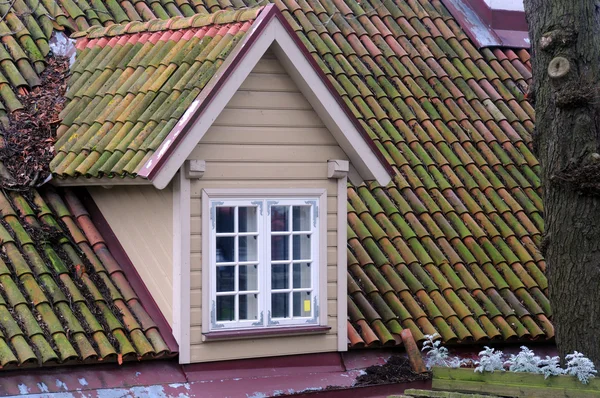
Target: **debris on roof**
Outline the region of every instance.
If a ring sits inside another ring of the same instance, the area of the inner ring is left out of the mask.
[[[4,136],[0,148],[0,161],[8,170],[12,178],[0,178],[0,186],[7,189],[27,189],[41,184],[50,175],[49,164],[54,155],[54,146],[56,131],[60,121],[58,116],[63,108],[67,76],[69,72],[69,62],[67,57],[51,56],[46,59],[47,63],[46,68],[40,77],[41,84],[29,91],[25,90],[17,96],[23,107],[8,115],[8,127],[1,128],[0,135]]]
[[[404,383],[417,381],[430,380],[432,376],[430,372],[421,373],[417,373],[412,370],[408,358],[399,356],[392,356],[384,365],[376,365],[370,366],[365,369],[364,374],[360,375],[356,380],[355,386],[363,386],[383,384]]]
[[[65,57],[69,59],[69,67],[72,67],[75,61],[76,53],[75,40],[68,37],[62,32],[56,31],[52,36],[49,43],[50,49],[53,55],[60,57]]]
[[[51,7],[55,14],[52,18],[41,2],[36,1],[32,11],[22,0],[0,5],[0,32],[4,46],[0,50],[0,234],[0,369],[7,369],[77,363],[116,362],[164,357],[173,355],[157,326],[144,307],[152,303],[142,303],[130,284],[130,280],[106,243],[77,195],[72,191],[56,191],[49,187],[35,188],[44,183],[50,175],[49,163],[54,155],[54,143],[69,72],[69,59],[59,54],[68,55],[68,39],[60,32],[53,35],[63,48],[55,47],[52,55],[48,41],[56,29],[70,24],[59,8]]]

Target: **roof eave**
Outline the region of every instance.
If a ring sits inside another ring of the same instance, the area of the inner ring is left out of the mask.
[[[62,178],[54,177],[51,181],[52,185],[63,187],[100,186],[109,187],[123,185],[152,185],[152,182],[145,178],[137,177],[102,177],[100,178],[80,176],[75,178]]]

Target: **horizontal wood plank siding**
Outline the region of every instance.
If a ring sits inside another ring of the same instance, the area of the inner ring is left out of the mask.
[[[191,332],[191,361],[197,362],[333,351],[337,350],[337,182],[327,178],[327,159],[347,159],[346,155],[277,60],[271,57],[266,57],[261,60],[189,157],[206,161],[206,172],[201,180],[192,180],[191,187]],[[328,315],[327,325],[332,329],[325,335],[275,337],[247,340],[202,342],[202,310],[209,310],[208,306],[202,308],[202,205],[201,200],[202,190],[212,188],[327,188],[327,215],[322,219],[327,225],[327,234],[321,238],[327,243],[327,257],[321,260],[321,266],[327,267],[327,290],[320,293]]]
[[[112,229],[148,289],[168,322],[172,325],[173,315],[173,263],[172,259],[173,249],[173,194],[171,185],[162,190],[158,190],[152,186],[116,186],[110,189],[99,187],[91,187],[87,189]]]

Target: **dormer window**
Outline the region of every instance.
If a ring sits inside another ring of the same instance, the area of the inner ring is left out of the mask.
[[[210,197],[210,244],[209,248],[210,264],[210,331],[221,331],[229,329],[249,329],[317,325],[319,312],[320,247],[327,244],[320,239],[320,196],[309,195],[290,197]]]

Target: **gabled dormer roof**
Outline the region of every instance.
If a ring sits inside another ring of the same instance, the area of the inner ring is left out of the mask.
[[[140,177],[149,180],[160,189],[166,186],[265,52],[271,47],[290,75],[347,154],[353,166],[364,180],[375,180],[386,186],[394,172],[387,161],[323,73],[321,69],[280,12],[274,5],[235,11],[221,11],[208,16],[204,15],[90,29],[77,44],[79,51],[77,60],[73,67],[67,97],[70,101],[63,112],[56,145],[56,156],[51,163],[51,172],[62,178]]]

